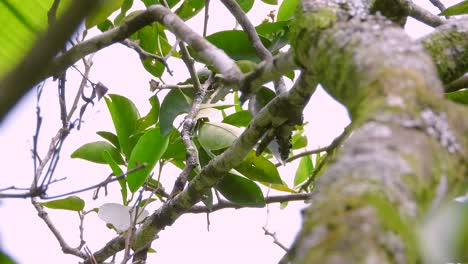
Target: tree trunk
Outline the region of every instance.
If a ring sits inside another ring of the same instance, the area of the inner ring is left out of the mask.
[[[434,34],[438,39],[429,37],[419,42],[412,41],[397,23],[406,20],[404,8],[384,17],[375,11],[386,10],[385,6],[399,1],[374,1],[373,5],[364,1],[309,1],[303,0],[292,31],[293,46],[296,58],[307,78],[323,85],[327,92],[346,106],[352,119],[352,133],[335,156],[334,160],[316,182],[310,205],[304,213],[304,224],[289,254],[289,260],[293,263],[417,263],[422,261],[416,230],[426,214],[445,200],[453,199],[467,179],[468,143],[468,116],[466,107],[444,100],[442,80],[446,81],[455,70],[447,70],[446,64],[461,72],[466,72],[466,59],[459,63],[455,62],[461,55],[466,56],[466,21],[458,21],[450,26],[444,26]],[[442,53],[428,47],[436,47],[438,41],[446,41],[457,34],[446,34],[441,38],[439,32],[450,29],[460,33],[449,43],[462,40],[457,56],[440,55],[434,64],[432,56]]]

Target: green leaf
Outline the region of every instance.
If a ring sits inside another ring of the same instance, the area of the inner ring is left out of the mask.
[[[283,182],[282,184],[273,184],[264,182],[260,182],[261,184],[270,188],[276,190],[284,192],[293,193],[297,193],[296,191],[288,187],[286,183]]]
[[[156,163],[162,156],[166,150],[168,145],[168,136],[162,136],[159,127],[148,130],[138,141],[132,151],[128,164],[128,168],[129,170],[141,164],[146,163],[146,167],[130,174],[127,177],[128,186],[131,192],[135,192],[143,185],[150,173],[153,169]]]
[[[250,11],[253,6],[254,2],[254,0],[236,0],[236,1],[244,12],[247,13]]]
[[[457,15],[468,14],[468,0],[464,0],[466,1],[461,2],[450,7],[446,9],[441,13],[438,15],[450,16]]]
[[[303,130],[299,130],[295,132],[291,139],[292,149],[298,149],[306,147],[308,142],[307,137],[307,136],[303,134]]]
[[[132,35],[132,39],[138,40],[140,47],[144,50],[148,52],[159,56],[163,56],[171,49],[171,45],[168,44],[166,36],[164,32],[164,27],[158,23],[154,23],[154,24],[146,26],[141,29],[136,33]],[[160,77],[164,71],[165,67],[161,62],[157,61],[152,58],[146,58],[142,60],[143,67],[155,77]],[[132,12],[129,16],[133,14]]]
[[[120,25],[124,19],[126,15],[126,12],[131,8],[133,4],[133,0],[124,0],[121,7],[121,12],[117,16],[114,21],[114,22],[116,25]]]
[[[5,252],[0,251],[0,263],[5,264],[15,264],[15,262],[11,257],[4,253]]]
[[[178,130],[174,129],[171,132],[168,137],[170,138],[169,141],[168,146],[163,156],[162,155],[162,159],[167,160],[173,159],[176,160],[185,161],[186,157],[186,150],[181,138],[180,132]]]
[[[277,20],[278,21],[289,20],[294,14],[296,7],[299,2],[299,0],[283,0],[278,11]]]
[[[216,188],[224,197],[233,202],[242,206],[249,207],[265,207],[265,202],[262,191],[257,184],[250,180],[243,177],[232,174],[228,174],[223,177],[221,181],[217,184]]]
[[[453,101],[461,104],[468,105],[468,89],[464,89],[462,90],[461,90],[449,93],[446,93],[446,97]]]
[[[187,20],[191,18],[197,14],[203,8],[205,4],[205,0],[185,0],[181,6],[177,9],[175,13],[183,20]]]
[[[252,71],[255,70],[255,69],[257,65],[255,62],[248,60],[238,60],[240,61],[236,61],[237,66],[238,66],[242,73],[247,73]]]
[[[54,0],[17,1],[10,0],[8,1],[0,1],[0,22],[2,26],[0,28],[0,34],[3,38],[0,38],[0,80],[9,71],[15,67],[20,60],[22,60],[29,50],[33,45],[39,34],[46,30],[48,23],[48,19],[47,14]],[[58,15],[60,15],[66,4],[61,1],[59,6]]]
[[[237,112],[225,117],[222,122],[225,123],[238,127],[247,127],[249,123],[250,123],[252,119],[252,115],[247,110],[244,110]]]
[[[291,23],[288,21],[280,21],[276,22],[266,22],[261,24],[256,27],[255,28],[258,34],[262,36],[271,40],[277,36],[279,34],[285,31],[286,27]]]
[[[103,164],[107,163],[103,156],[104,152],[108,152],[117,163],[122,165],[124,162],[120,153],[116,148],[107,142],[103,141],[94,142],[88,143],[75,150],[71,155],[72,158],[78,158],[87,160],[93,162]]]
[[[107,151],[105,151],[103,156],[106,162],[111,168],[113,173],[116,177],[124,174],[122,170],[118,165],[117,163]],[[118,180],[119,184],[121,187],[121,192],[122,200],[124,205],[127,205],[127,189],[126,178],[124,177]]]
[[[88,29],[105,21],[111,14],[122,6],[124,0],[97,0],[96,6],[92,12],[86,17],[85,21],[85,25],[87,29]]]
[[[263,86],[256,92],[253,98],[249,100],[248,108],[250,113],[254,116],[265,106],[276,96],[275,92],[268,88]]]
[[[235,60],[248,60],[256,62],[259,62],[259,58],[257,57],[255,49],[252,46],[245,32],[238,30],[228,30],[226,31],[220,31],[206,37],[206,39],[219,48],[223,50],[232,58]],[[267,48],[272,44],[269,40],[265,38],[260,36],[262,42]],[[195,58],[199,58],[199,57],[194,54]]]
[[[312,175],[314,168],[310,154],[306,156],[302,157],[299,164],[295,174],[294,183],[294,187],[298,186],[305,181]]]
[[[114,133],[106,131],[100,131],[96,132],[98,135],[107,140],[112,144],[118,149],[120,149],[120,147],[119,143],[118,138]]]
[[[261,1],[267,4],[273,5],[277,5],[278,4],[278,0],[263,0]]]
[[[102,32],[104,32],[110,29],[114,26],[112,22],[110,20],[106,19],[105,21],[97,25],[98,29]]]
[[[76,211],[80,211],[84,209],[85,204],[84,200],[76,196],[72,196],[65,198],[47,202],[46,202],[40,204],[48,208],[54,209],[58,209]]]
[[[132,150],[130,142],[130,136],[135,132],[136,126],[137,121],[140,117],[137,109],[133,103],[126,97],[114,94],[110,94],[109,98],[105,98],[106,103],[109,110],[115,127],[121,150],[125,155],[127,157],[129,157]]]
[[[163,101],[161,105],[160,114],[160,118],[159,116],[161,131],[162,135],[167,135],[173,128],[172,124],[176,117],[180,114],[186,112],[190,110],[194,95],[194,89],[172,89],[166,96]]]
[[[250,151],[244,160],[239,165],[235,167],[235,171],[236,170],[248,178],[252,180],[259,181],[267,183],[279,184],[283,184],[283,183],[275,165],[267,159],[262,156],[256,156],[255,151]]]
[[[160,105],[159,100],[157,96],[152,96],[149,100],[152,107],[151,109],[147,115],[137,120],[137,129],[138,131],[142,131],[147,128],[157,123],[158,118],[160,109]]]
[[[203,147],[209,150],[218,150],[223,149],[230,146],[237,138],[243,131],[239,128],[228,124],[222,123],[216,123],[206,122],[201,125],[198,132],[198,140]]]

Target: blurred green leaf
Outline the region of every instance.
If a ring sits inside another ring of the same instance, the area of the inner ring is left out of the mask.
[[[118,165],[117,163],[107,151],[105,151],[103,156],[106,162],[111,168],[113,173],[116,177],[124,174],[122,170]],[[126,178],[124,177],[118,180],[119,184],[121,187],[121,191],[122,201],[124,205],[127,205],[127,189]]]
[[[226,31],[220,31],[206,37],[206,39],[219,48],[223,50],[232,58],[235,60],[247,60],[255,62],[259,61],[255,50],[252,46],[245,32],[240,30],[228,30]],[[265,38],[260,36],[262,42],[267,48],[272,44],[269,40]],[[194,57],[199,60],[201,59],[194,53]]]
[[[185,0],[179,8],[175,12],[181,19],[186,20],[190,19],[191,18],[197,14],[203,8],[205,4],[205,0]]]
[[[109,110],[115,127],[121,150],[125,155],[127,157],[129,157],[132,150],[132,147],[130,143],[130,136],[135,132],[137,120],[138,120],[140,116],[137,109],[131,100],[123,96],[118,95],[114,94],[110,94],[108,99],[106,96],[105,99],[106,103]]]
[[[98,29],[102,32],[104,32],[114,27],[113,23],[108,19],[106,19],[106,20],[97,25]]]
[[[173,129],[171,133],[168,135],[169,139],[168,147],[167,148],[163,156],[162,155],[162,159],[167,160],[173,159],[176,160],[185,161],[186,157],[186,150],[181,138],[180,132],[178,130],[174,129]]]
[[[98,135],[107,140],[112,144],[118,149],[120,149],[119,142],[118,143],[118,138],[114,133],[106,131],[100,131],[96,132]]]
[[[94,142],[88,143],[75,150],[71,155],[72,158],[78,158],[87,160],[93,162],[103,164],[107,163],[103,156],[104,152],[108,152],[117,163],[122,165],[124,162],[121,155],[119,150],[118,150],[113,146],[107,142],[103,141]]]
[[[277,5],[278,4],[278,0],[263,0],[261,1],[267,4],[273,5]]]
[[[250,11],[254,3],[254,0],[236,0],[236,1],[244,12],[247,13]]]
[[[44,206],[51,209],[58,209],[76,211],[80,211],[84,209],[85,203],[82,199],[76,196],[71,196],[66,198],[65,198],[47,202],[42,203],[40,204]]]
[[[291,139],[292,149],[298,149],[306,147],[308,142],[307,137],[307,136],[303,134],[303,130],[297,130],[293,135]]]
[[[126,15],[126,12],[131,8],[133,4],[133,0],[124,0],[121,7],[121,11],[114,20],[114,22],[116,25],[120,25],[124,19]]]
[[[149,100],[151,105],[151,109],[147,115],[137,120],[137,129],[138,131],[142,131],[147,128],[157,123],[158,117],[159,117],[160,105],[159,100],[157,96],[152,96]]]
[[[160,114],[159,118],[160,122],[161,131],[162,135],[167,135],[173,128],[173,122],[178,115],[182,113],[187,112],[190,110],[194,95],[194,89],[172,89],[165,97],[161,105]]]
[[[97,5],[91,13],[86,17],[85,21],[85,25],[87,29],[88,29],[103,22],[115,11],[122,7],[124,0],[95,0],[97,1]]]
[[[261,190],[259,186],[252,181],[243,177],[232,174],[228,174],[223,177],[221,181],[217,184],[216,188],[224,197],[233,202],[242,206],[249,207],[265,207],[265,201]]]
[[[280,6],[277,17],[277,21],[281,21],[288,20],[293,16],[297,5],[299,2],[299,0],[283,0],[283,1]]]
[[[266,22],[261,24],[256,27],[255,28],[258,34],[262,36],[271,40],[280,33],[284,31],[286,27],[290,24],[288,21],[279,21],[277,22]]]
[[[446,9],[441,13],[438,15],[450,16],[457,15],[468,14],[468,0],[466,0],[464,1],[459,3],[449,7],[449,8]]]
[[[306,156],[302,157],[299,164],[295,174],[294,183],[294,187],[298,186],[305,181],[312,175],[314,168],[310,154]]]
[[[4,253],[5,252],[0,251],[0,263],[5,264],[15,264],[15,262],[11,257]]]
[[[143,185],[150,173],[153,169],[156,163],[162,156],[166,150],[168,145],[169,138],[166,136],[162,136],[159,127],[148,130],[138,141],[132,151],[128,164],[128,168],[129,170],[141,164],[146,163],[147,166],[144,168],[135,172],[129,174],[127,177],[128,186],[131,192],[135,192]]]
[[[250,151],[244,160],[239,165],[234,168],[243,175],[252,180],[258,181],[275,184],[283,184],[283,183],[275,165],[267,159],[262,156],[256,156],[255,151]]]
[[[453,101],[461,104],[468,105],[468,89],[464,89],[462,90],[461,90],[445,94],[447,98],[448,98]]]
[[[255,62],[248,60],[240,60],[236,61],[237,66],[238,66],[242,73],[247,73],[252,71],[255,70],[255,69],[257,65]]]
[[[237,138],[242,132],[240,128],[224,123],[206,122],[201,125],[198,132],[198,140],[203,147],[209,150],[219,150],[230,146]]]
[[[222,122],[225,123],[238,127],[247,127],[250,122],[252,119],[252,115],[247,110],[243,110],[238,112],[237,112],[225,117]]]

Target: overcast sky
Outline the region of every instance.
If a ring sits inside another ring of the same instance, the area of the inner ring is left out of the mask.
[[[303,202],[295,202],[282,209],[276,204],[262,209],[222,210],[210,215],[210,229],[208,233],[206,215],[184,215],[172,226],[159,233],[160,238],[153,242],[152,247],[158,252],[150,256],[149,263],[276,263],[285,252],[272,242],[272,238],[263,234],[262,228],[266,223],[269,230],[277,233],[279,241],[287,246],[291,244],[301,224],[300,209],[305,207]],[[2,248],[20,263],[36,263],[45,261],[51,263],[76,263],[79,259],[62,253],[59,246],[28,200],[1,200],[0,209],[0,239]],[[11,113],[0,127],[0,158],[2,166],[0,189],[9,186],[27,187],[31,184],[33,169],[31,156],[32,138],[35,127],[35,92],[30,92]],[[55,174],[57,178],[67,177],[67,180],[51,186],[47,194],[52,195],[83,188],[102,181],[110,172],[107,166],[69,158],[70,154],[84,143],[101,140],[94,132],[102,130],[114,131],[105,103],[101,101],[87,111],[81,131],[74,130],[67,139],[61,153],[62,158]],[[110,88],[109,92],[126,96],[134,101],[142,114],[149,110],[148,99],[150,95],[148,81],[152,78],[141,65],[136,52],[117,44],[98,52],[95,56],[90,79],[96,82],[100,81]],[[325,146],[338,135],[349,121],[345,109],[319,89],[313,96],[305,111],[306,130],[309,141],[308,149]],[[41,113],[44,119],[40,136],[39,154],[46,153],[50,140],[60,126],[55,82],[47,81],[41,101]],[[95,213],[91,213],[85,219],[85,239],[91,251],[96,251],[115,235]],[[72,247],[78,245],[78,218],[75,212],[48,210],[52,219]],[[211,1],[208,33],[234,28],[235,23],[232,17],[218,1]],[[85,209],[88,210],[107,202],[121,202],[118,183],[109,186],[110,196],[104,197],[103,193],[97,201],[91,201],[92,191],[78,195],[87,201]],[[271,10],[278,10],[273,6],[268,6],[258,0],[248,15],[257,26]],[[180,61],[170,59],[169,64],[176,74],[172,77],[165,75],[167,84],[187,79],[188,72]],[[430,28],[411,19],[407,27],[408,32],[414,39],[430,32]],[[71,101],[80,79],[75,70],[70,69],[68,73],[67,94]],[[292,184],[297,162],[280,169],[281,176],[288,184]],[[170,189],[178,172],[171,169],[164,170],[162,181]],[[198,32],[202,31],[203,17],[199,15],[188,22]],[[434,12],[438,11],[430,5],[429,0],[417,0],[418,4]],[[160,204],[153,203],[149,209],[154,211]],[[458,1],[442,1],[448,6]]]

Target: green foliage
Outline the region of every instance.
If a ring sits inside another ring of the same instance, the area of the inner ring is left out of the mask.
[[[253,6],[254,2],[254,0],[236,0],[236,1],[244,12],[247,13],[250,11]]]
[[[119,143],[118,138],[114,133],[106,131],[100,131],[96,132],[98,135],[107,140],[111,143],[118,149],[120,149],[120,147]]]
[[[464,0],[466,1],[461,2],[450,7],[445,10],[438,15],[450,16],[466,14],[468,14],[468,0]]]
[[[446,94],[446,97],[453,101],[461,104],[468,105],[468,89],[464,89],[462,90],[461,90],[449,93]]]
[[[138,120],[140,116],[137,109],[131,100],[125,97],[120,95],[110,94],[109,98],[105,98],[106,103],[111,115],[117,135],[121,151],[126,155],[124,156],[129,157],[133,147],[130,141],[130,136],[133,135],[136,129],[137,120]]]
[[[10,257],[4,253],[5,252],[0,251],[0,263],[5,264],[15,264],[15,261]]]
[[[175,12],[181,19],[186,20],[190,19],[191,18],[197,14],[203,8],[205,4],[205,0],[185,0],[179,8]]]
[[[179,131],[175,129],[173,129],[168,136],[169,138],[169,142],[166,151],[162,157],[163,160],[168,160],[173,159],[178,161],[182,161],[185,160],[186,156],[186,152],[185,147],[182,141],[181,136]]]
[[[289,20],[294,14],[296,7],[299,2],[299,0],[283,0],[283,1],[280,6],[277,17],[277,21]]]
[[[247,127],[250,122],[251,122],[252,118],[252,116],[249,111],[245,110],[243,110],[232,114],[225,117],[222,122],[225,123],[235,126],[240,127]]]
[[[123,175],[123,171],[122,170],[117,163],[107,151],[105,151],[103,156],[106,162],[111,168],[114,176],[118,176]],[[118,180],[119,184],[121,187],[121,191],[122,201],[124,205],[127,205],[127,189],[126,178],[122,177],[124,178],[122,178]]]
[[[239,128],[228,124],[222,123],[214,123],[206,122],[201,125],[198,134],[198,140],[203,147],[208,150],[218,150],[226,148],[230,146],[237,138],[243,131]]]
[[[84,209],[85,203],[82,199],[76,196],[72,196],[65,198],[47,202],[42,203],[40,204],[48,208],[54,209],[58,209],[76,211],[80,211]]]
[[[278,4],[278,0],[263,0],[261,1],[267,4],[273,5],[277,5]]]
[[[168,136],[162,136],[159,127],[150,129],[144,133],[138,141],[133,149],[129,159],[128,165],[128,169],[132,169],[141,164],[146,164],[146,167],[142,169],[135,172],[131,173],[127,176],[127,180],[128,186],[131,192],[135,192],[142,186],[153,169],[156,163],[162,156],[166,150],[168,145]]]
[[[310,176],[311,178],[314,168],[310,154],[306,156],[302,157],[299,164],[295,174],[294,182],[294,186],[296,187],[307,180]]]
[[[221,181],[217,184],[216,189],[225,197],[229,200],[233,202],[242,206],[251,207],[265,207],[265,202],[262,191],[257,184],[250,180],[243,177],[232,174],[228,174],[223,177]]]
[[[14,1],[10,0],[8,1],[0,1],[0,22],[2,26],[0,28],[0,36],[5,36],[0,39],[0,79],[7,72],[14,68],[32,46],[38,35],[46,29],[48,22],[47,12],[52,5],[53,0],[44,0]],[[66,6],[69,1],[62,1],[59,6],[58,15]]]
[[[105,152],[109,153],[115,161],[119,164],[124,164],[120,151],[110,144],[104,141],[99,141],[95,142],[88,143],[75,150],[71,155],[72,158],[79,158],[87,160],[93,162],[98,163],[105,164],[107,163],[103,156]]]
[[[161,105],[160,114],[160,122],[161,132],[164,136],[171,132],[173,128],[173,122],[178,115],[182,113],[187,112],[190,110],[194,95],[194,89],[172,89],[165,97]]]
[[[160,107],[160,105],[159,100],[157,96],[152,96],[149,100],[149,101],[151,105],[151,109],[147,115],[137,120],[137,129],[138,131],[142,131],[147,128],[157,123],[159,115]]]
[[[126,15],[126,13],[132,6],[134,1],[132,0],[124,0],[121,7],[121,11],[117,16],[114,21],[115,24],[117,25],[121,24],[124,19]]]
[[[255,151],[250,151],[242,163],[234,168],[243,175],[252,180],[258,181],[266,183],[279,184],[283,184],[277,169],[276,166],[267,159],[262,156],[256,156]]]
[[[85,25],[87,29],[91,28],[103,22],[115,11],[122,7],[124,0],[97,0],[97,5],[91,13],[86,17],[85,21]]]
[[[227,30],[225,31],[220,31],[206,37],[207,40],[217,47],[223,50],[228,55],[235,60],[247,60],[257,62],[259,61],[255,50],[252,46],[245,32],[238,30]],[[268,48],[271,44],[270,40],[260,36],[262,43]],[[199,56],[193,54],[195,59],[200,60]]]

